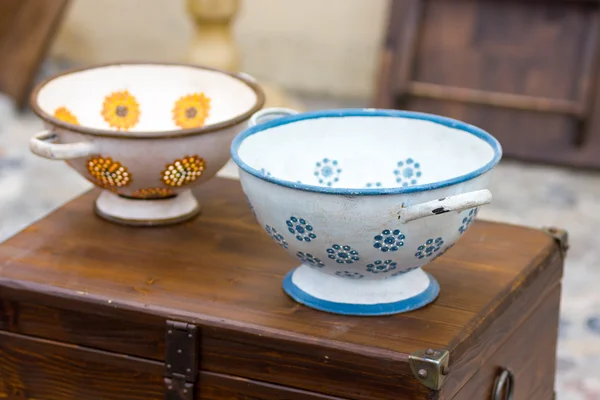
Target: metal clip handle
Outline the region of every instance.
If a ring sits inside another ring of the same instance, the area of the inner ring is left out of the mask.
[[[503,369],[499,376],[496,379],[492,393],[492,400],[513,400],[514,396],[514,375],[507,369]]]

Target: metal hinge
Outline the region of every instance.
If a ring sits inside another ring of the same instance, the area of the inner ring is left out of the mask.
[[[446,350],[428,349],[426,350],[419,350],[409,355],[409,365],[414,376],[425,386],[436,391],[440,389],[448,373],[449,357],[450,353]]]
[[[165,387],[165,400],[193,400],[198,373],[198,348],[197,327],[193,325],[181,322],[171,321],[167,321],[166,325],[165,373],[164,379]]]
[[[559,246],[559,250],[562,258],[564,258],[569,248],[569,242],[568,233],[566,230],[554,227],[545,227],[541,229],[549,235],[553,237]]]

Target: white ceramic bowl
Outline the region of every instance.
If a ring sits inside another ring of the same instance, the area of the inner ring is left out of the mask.
[[[242,187],[260,224],[275,241],[302,264],[288,274],[283,283],[284,290],[297,301],[314,308],[340,314],[365,315],[391,314],[419,308],[433,301],[438,295],[439,287],[435,279],[420,268],[448,250],[470,226],[479,207],[492,201],[488,189],[492,170],[501,158],[501,146],[491,135],[476,127],[445,117],[413,112],[366,109],[331,110],[284,116],[295,112],[283,109],[267,109],[258,112],[251,119],[253,126],[238,135],[232,143],[232,157],[239,167]]]
[[[32,94],[30,102],[32,109],[45,123],[45,130],[33,136],[30,142],[30,149],[39,156],[55,160],[64,160],[84,177],[104,190],[96,201],[96,212],[110,221],[134,225],[153,225],[174,223],[189,219],[198,214],[201,208],[189,189],[212,178],[229,159],[229,150],[233,137],[245,127],[249,118],[264,105],[264,95],[257,83],[246,75],[229,73],[205,67],[174,64],[131,63],[106,65],[71,71],[53,77],[38,85]]]

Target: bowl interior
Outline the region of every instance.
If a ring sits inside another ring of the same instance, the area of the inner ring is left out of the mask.
[[[265,176],[293,183],[326,187],[358,189],[367,188],[394,188],[424,185],[447,180],[465,175],[484,167],[499,157],[499,148],[494,146],[495,140],[485,133],[483,137],[468,131],[425,119],[382,116],[330,116],[300,119],[291,122],[256,130],[244,138],[238,149],[238,158],[250,168]]]
[[[93,68],[64,74],[52,79],[40,87],[34,100],[42,113],[68,123],[101,130],[141,132],[172,131],[202,127],[230,120],[253,110],[259,101],[256,89],[239,77],[222,72],[190,66],[150,64],[120,64]]]

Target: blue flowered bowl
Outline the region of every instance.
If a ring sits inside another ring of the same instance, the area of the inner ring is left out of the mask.
[[[391,314],[417,309],[433,301],[439,293],[438,282],[420,268],[443,254],[465,233],[476,216],[479,207],[492,201],[488,188],[492,170],[501,158],[502,150],[497,140],[481,129],[449,118],[415,112],[369,109],[330,110],[298,114],[288,109],[264,109],[251,118],[251,126],[233,140],[231,154],[240,169],[241,184],[258,221],[272,239],[302,264],[286,276],[283,285],[285,292],[298,302],[317,309],[340,314],[361,315]]]

